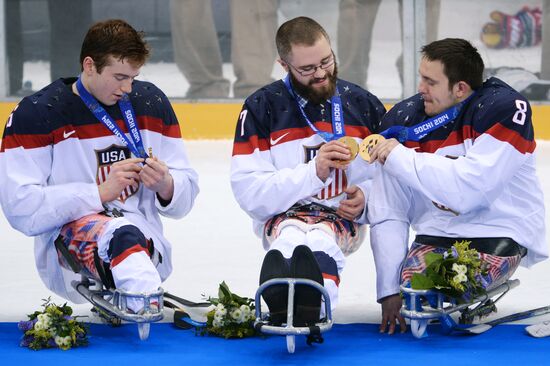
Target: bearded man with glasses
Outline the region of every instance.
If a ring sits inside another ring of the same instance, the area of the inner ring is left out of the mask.
[[[277,32],[276,41],[280,64],[288,74],[285,78],[263,87],[246,99],[236,126],[231,171],[231,184],[236,199],[245,212],[254,220],[254,228],[267,251],[260,274],[260,284],[272,278],[307,278],[323,284],[329,295],[332,308],[337,304],[340,275],[345,265],[345,257],[358,249],[364,236],[364,204],[369,192],[375,168],[360,159],[354,159],[357,152],[357,143],[376,131],[386,110],[377,97],[356,85],[337,78],[337,62],[326,31],[315,21],[306,17],[299,17],[283,23]],[[294,326],[310,326],[320,320],[321,293],[312,287],[297,284],[294,300]],[[288,284],[267,287],[263,293],[273,324],[280,325],[287,322]]]

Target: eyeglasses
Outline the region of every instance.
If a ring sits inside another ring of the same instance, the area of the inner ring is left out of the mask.
[[[323,70],[327,69],[334,64],[335,60],[334,55],[333,53],[329,58],[323,61],[318,65],[314,66],[305,66],[298,68],[297,68],[290,63],[288,61],[284,60],[283,61],[293,68],[303,77],[310,76],[316,73],[317,69],[319,68]]]

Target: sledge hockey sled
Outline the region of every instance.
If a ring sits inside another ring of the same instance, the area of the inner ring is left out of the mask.
[[[119,289],[107,288],[101,282],[87,277],[83,275],[81,281],[73,281],[72,285],[79,294],[80,294],[95,307],[91,310],[98,314],[101,318],[111,325],[116,326],[120,325],[122,321],[137,323],[139,338],[144,341],[149,337],[150,327],[150,323],[159,321],[163,319],[163,300],[164,292],[162,288],[155,292],[149,293],[130,293]],[[128,306],[128,299],[138,300],[143,303],[143,309],[137,313],[133,312]]]
[[[101,319],[114,326],[120,325],[123,320],[125,321],[137,323],[138,327],[138,333],[141,340],[145,340],[149,337],[150,327],[150,323],[159,321],[163,319],[163,302],[164,291],[161,287],[156,291],[149,293],[131,293],[115,288],[114,281],[111,273],[107,265],[100,261],[97,251],[94,251],[94,260],[100,279],[97,279],[77,261],[63,244],[61,237],[58,237],[55,242],[56,248],[72,271],[81,275],[81,281],[72,281],[71,286],[88,301],[95,307],[91,310],[98,314]],[[143,308],[137,313],[133,312],[128,306],[128,300],[134,301],[136,300],[143,303]]]
[[[517,287],[521,281],[516,279],[506,281],[506,282],[488,291],[484,295],[474,298],[471,302],[459,304],[441,293],[433,290],[415,290],[401,285],[401,291],[403,298],[403,305],[401,309],[401,315],[410,321],[410,326],[413,336],[417,338],[428,337],[428,324],[437,321],[440,323],[442,333],[447,334],[451,333],[452,331],[465,329],[460,325],[471,324],[476,317],[480,318],[488,315],[496,310],[495,303],[511,289]],[[460,314],[458,320],[458,324],[450,315],[457,312]],[[497,298],[493,300],[496,295]]]
[[[274,278],[263,283],[258,289],[255,296],[255,311],[256,319],[254,325],[257,330],[266,334],[282,335],[286,337],[287,349],[289,353],[294,353],[295,349],[295,335],[303,335],[308,337],[308,345],[312,342],[311,337],[315,338],[317,342],[322,342],[322,338],[320,334],[331,329],[333,323],[329,296],[324,286],[313,280],[301,278]],[[325,317],[313,326],[294,326],[294,303],[295,287],[297,284],[310,286],[318,290],[324,300]],[[279,325],[271,324],[268,312],[262,313],[261,308],[261,296],[265,289],[271,286],[281,284],[288,285],[288,302],[286,323]]]

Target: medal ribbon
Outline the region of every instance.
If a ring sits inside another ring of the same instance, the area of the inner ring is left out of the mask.
[[[476,93],[474,92],[466,99],[441,113],[418,124],[410,127],[400,126],[393,126],[382,132],[379,134],[387,138],[396,138],[400,143],[404,143],[406,141],[418,141],[427,135],[432,131],[437,129],[453,121],[458,115],[464,106],[472,97]]]
[[[337,88],[335,95],[331,97],[332,115],[332,129],[334,133],[332,133],[321,131],[309,120],[303,108],[298,101],[297,95],[294,91],[290,82],[290,75],[288,75],[283,80],[286,87],[291,96],[294,98],[302,115],[312,130],[324,140],[327,142],[341,138],[345,135],[343,111],[340,95]]]
[[[83,85],[80,76],[76,82],[76,86],[80,97],[85,104],[98,120],[102,123],[116,136],[120,139],[122,143],[128,147],[134,156],[145,159],[149,157],[144,148],[142,139],[133,108],[128,95],[123,93],[122,99],[118,102],[126,127],[128,128],[130,140],[122,131],[113,119],[92,95],[87,91]]]

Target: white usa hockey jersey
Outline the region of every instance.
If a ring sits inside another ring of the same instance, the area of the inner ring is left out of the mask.
[[[137,119],[146,151],[151,147],[153,155],[166,163],[174,181],[174,194],[170,203],[165,207],[160,204],[154,192],[141,185],[135,190],[128,188],[124,190],[119,198],[105,206],[101,204],[97,187],[105,178],[114,162],[131,157],[130,150],[100,122],[92,114],[78,96],[72,93],[71,85],[74,79],[60,79],[20,102],[8,119],[0,152],[0,199],[4,213],[12,226],[26,235],[35,236],[35,254],[37,269],[46,286],[56,293],[74,302],[82,302],[83,298],[72,289],[70,282],[80,276],[60,267],[54,242],[64,224],[89,214],[115,208],[122,212],[126,218],[142,230],[147,238],[152,238],[163,259],[157,268],[163,281],[172,271],[171,254],[171,245],[164,236],[159,214],[170,218],[180,218],[189,212],[199,191],[197,174],[189,165],[177,119],[166,96],[151,83],[135,81],[130,97]],[[128,132],[121,115],[119,106],[103,106],[124,132]]]
[[[261,89],[246,99],[236,127],[231,170],[231,183],[234,195],[241,208],[253,218],[255,231],[258,236],[262,236],[264,223],[274,215],[287,211],[293,204],[319,203],[336,209],[341,200],[345,198],[344,188],[357,184],[368,198],[374,168],[358,157],[349,166],[345,171],[335,169],[324,183],[316,176],[315,157],[324,140],[314,132],[304,119],[298,107],[297,102],[288,92],[281,79]],[[385,110],[381,102],[373,95],[355,85],[339,79],[337,83],[341,97],[344,114],[344,123],[345,135],[353,137],[360,143],[365,137],[377,130]],[[331,106],[328,102],[323,105],[306,104],[303,111],[320,131],[332,132],[331,117]]]

